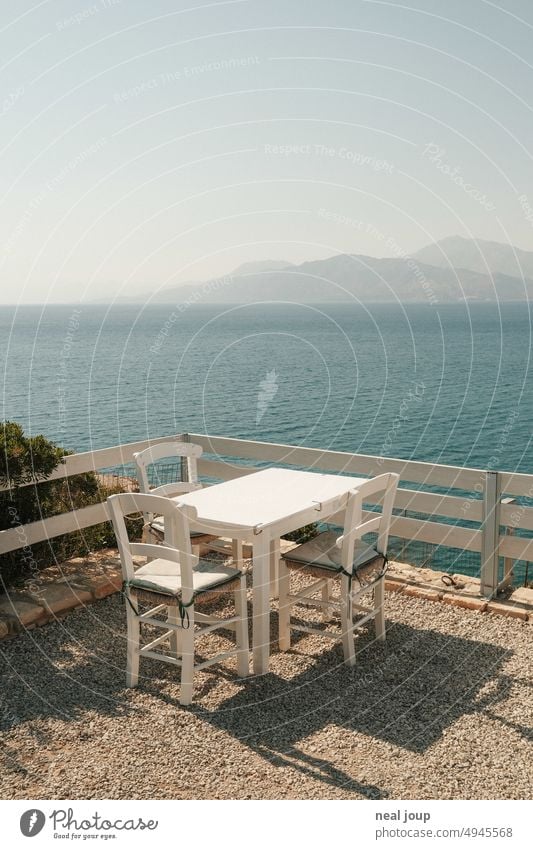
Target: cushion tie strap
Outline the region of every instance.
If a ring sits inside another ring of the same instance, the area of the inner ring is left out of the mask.
[[[180,598],[176,598],[181,622],[181,627],[187,630],[190,626],[190,620],[187,608],[191,607],[194,603],[194,596],[188,603],[184,603]],[[122,587],[122,593],[130,607],[136,616],[140,615],[138,610],[133,603],[128,592],[130,586],[128,581],[124,580]]]
[[[190,626],[190,620],[187,608],[194,604],[194,596],[188,603],[184,603],[181,599],[178,599],[178,606],[181,622],[181,627],[187,630]],[[187,625],[184,624],[186,619]]]
[[[351,594],[353,577],[357,577],[358,582],[362,588],[363,585],[358,575],[356,570],[354,575],[353,571],[349,572],[342,567],[341,566],[340,572],[349,578],[348,589],[349,594]],[[376,579],[371,583],[375,583],[383,578],[387,570],[388,558],[386,554],[384,555],[380,555],[383,559],[383,565],[381,570],[379,574]]]
[[[133,603],[129,595],[128,588],[129,590],[129,585],[127,581],[123,581],[122,588],[122,594],[130,607],[136,616],[139,616],[139,612]]]

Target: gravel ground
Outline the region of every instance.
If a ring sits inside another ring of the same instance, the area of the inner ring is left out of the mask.
[[[361,630],[356,668],[344,667],[340,646],[315,636],[297,637],[292,652],[278,653],[276,643],[277,616],[273,613],[271,673],[242,682],[235,678],[234,659],[197,675],[193,707],[179,706],[179,671],[151,660],[141,661],[141,686],[134,691],[125,689],[125,610],[117,595],[71,614],[63,620],[1,644],[2,674],[0,697],[0,794],[4,799],[165,798],[443,799],[532,798],[531,626],[502,617],[476,613],[392,594],[387,595],[388,638],[386,645],[375,643],[371,630]],[[224,639],[210,635],[199,646],[205,656],[224,645]]]

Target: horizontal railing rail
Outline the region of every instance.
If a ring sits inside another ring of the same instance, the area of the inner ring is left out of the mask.
[[[133,462],[133,454],[158,443],[173,440],[179,441],[184,439],[185,434],[176,434],[176,435],[123,444],[106,448],[66,455],[62,458],[58,467],[45,479],[35,478],[19,485],[24,486],[32,486],[36,484],[62,479],[89,472],[96,472],[102,469],[125,465]],[[9,485],[0,485],[0,491],[5,491],[9,489]]]
[[[282,444],[270,443],[191,433],[187,438],[202,445],[205,452],[215,457],[200,459],[200,470],[203,475],[221,480],[230,479],[254,470],[238,461],[254,461],[261,463],[278,463],[311,469],[369,476],[392,470],[400,475],[400,484],[395,503],[395,508],[426,514],[424,518],[394,516],[390,533],[407,540],[479,553],[481,560],[480,572],[482,593],[487,596],[493,595],[501,584],[499,557],[533,561],[533,539],[518,534],[533,530],[533,508],[515,504],[503,505],[500,501],[505,494],[533,498],[533,475],[491,471],[369,455],[354,454]],[[411,489],[406,484],[451,490],[455,494],[430,492]],[[519,535],[508,535],[509,526]],[[477,522],[478,528],[464,526]],[[466,523],[462,525],[452,524],[453,520]],[[500,525],[507,526],[500,534]]]
[[[318,471],[333,471],[361,475],[371,475],[383,471],[397,470],[402,463],[402,477],[411,480],[420,472],[420,467],[427,464],[415,463],[416,470],[409,468],[409,461],[399,461],[361,455],[351,455],[344,452],[333,452],[266,443],[256,443],[190,434],[189,439],[202,445],[205,451],[218,454],[220,460],[200,459],[199,471],[207,477],[228,480],[256,470],[222,458],[222,451],[230,451],[236,458],[240,456],[261,461],[282,462],[287,465],[312,468]],[[391,524],[391,534],[408,540],[463,549],[481,553],[481,530],[395,515]],[[459,497],[399,488],[395,502],[395,508],[455,519],[465,518],[465,503],[469,505],[467,520],[482,522],[482,501],[471,502]],[[444,477],[437,479],[432,468],[431,484],[439,483]],[[460,482],[463,487],[465,479],[464,474]],[[446,480],[451,478],[446,468]]]
[[[481,588],[484,595],[494,594],[501,583],[499,575],[499,557],[533,561],[533,539],[519,534],[533,531],[533,507],[512,503],[500,504],[503,495],[533,498],[533,475],[489,471],[407,460],[199,434],[177,434],[67,456],[46,481],[67,479],[78,474],[132,464],[134,453],[157,443],[174,439],[199,443],[205,452],[199,463],[199,473],[205,479],[223,481],[249,474],[266,465],[278,464],[326,472],[333,472],[368,477],[388,471],[398,472],[401,480],[395,504],[396,514],[392,519],[391,534],[402,539],[479,553],[481,560]],[[0,532],[0,555],[52,538],[108,521],[106,503],[99,503],[25,525],[13,523],[13,527]],[[423,514],[423,518],[400,515],[407,512]],[[24,485],[37,485],[45,480],[33,480]],[[433,490],[413,489],[413,485]],[[437,487],[445,492],[434,492]]]
[[[398,473],[401,479],[409,482],[470,491],[483,480],[484,470],[451,466],[422,462],[288,445],[197,434],[189,434],[190,440],[202,445],[206,452],[222,457],[232,457],[273,462],[352,474],[358,473],[370,477],[385,471]],[[533,475],[530,483],[533,485]]]
[[[5,554],[11,551],[24,548],[49,539],[97,525],[109,520],[106,502],[102,502],[26,524],[17,524],[11,528],[0,532],[0,554]]]
[[[109,520],[106,503],[102,502],[26,524],[20,524],[14,516],[12,528],[0,531],[0,555],[13,551],[22,549],[42,541],[97,525]],[[119,445],[76,454],[66,455],[55,470],[45,479],[34,479],[21,484],[22,487],[36,486],[40,484],[67,479],[76,475],[91,472],[95,473],[103,469],[131,464],[135,453],[160,442],[171,440],[182,441],[186,435],[181,434]],[[7,491],[9,487],[2,484],[0,491]]]

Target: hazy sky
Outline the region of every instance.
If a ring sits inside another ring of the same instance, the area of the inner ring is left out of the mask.
[[[81,300],[143,291],[224,274],[245,261],[269,258],[298,262],[346,251],[389,256],[391,239],[399,250],[413,252],[429,242],[453,234],[491,239],[533,250],[533,2],[529,0],[409,0],[405,3],[370,0],[235,0],[207,3],[196,0],[43,0],[38,3],[1,1],[0,35],[1,301],[5,303]]]

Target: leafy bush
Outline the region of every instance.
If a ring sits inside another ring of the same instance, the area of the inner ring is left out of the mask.
[[[8,488],[0,493],[0,530],[19,527],[20,541],[24,543],[24,525],[46,518],[103,501],[111,494],[122,489],[103,487],[95,473],[86,473],[65,479],[31,484],[30,481],[43,481],[55,470],[64,456],[69,453],[42,436],[26,437],[21,426],[13,422],[4,422],[0,427],[0,485]],[[74,556],[82,556],[100,548],[115,546],[116,542],[111,524],[107,522],[102,524],[71,533],[0,555],[0,582],[5,584],[20,582],[55,562]]]
[[[319,531],[317,523],[311,523],[296,530],[283,535],[283,539],[289,540],[300,544],[304,543],[318,535]]]

